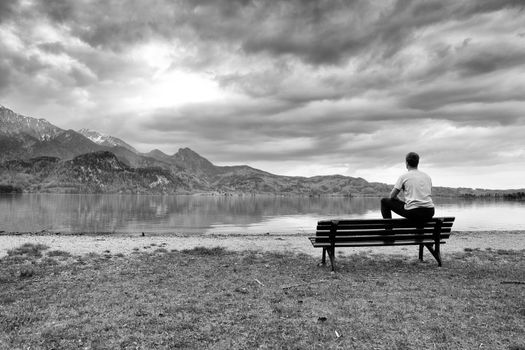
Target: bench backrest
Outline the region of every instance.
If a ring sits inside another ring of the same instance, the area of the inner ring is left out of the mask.
[[[335,235],[339,237],[344,236],[361,236],[365,239],[367,236],[388,235],[422,235],[429,237],[437,233],[441,239],[447,239],[450,234],[455,217],[437,217],[425,222],[417,222],[406,219],[367,219],[345,220],[323,220],[318,222],[317,227],[316,236],[325,236]],[[388,228],[392,230],[385,230]]]

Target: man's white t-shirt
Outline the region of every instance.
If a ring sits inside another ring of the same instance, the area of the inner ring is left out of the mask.
[[[425,173],[416,169],[413,169],[402,175],[401,175],[394,186],[397,189],[403,192],[405,200],[405,209],[408,210],[418,208],[433,208],[434,206],[431,196],[432,183],[430,177]]]

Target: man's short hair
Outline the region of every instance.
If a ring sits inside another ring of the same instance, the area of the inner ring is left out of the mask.
[[[419,163],[419,156],[418,154],[414,152],[411,152],[406,155],[406,163],[410,166],[414,168],[417,168]]]

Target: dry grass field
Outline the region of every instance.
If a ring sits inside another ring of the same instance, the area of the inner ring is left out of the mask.
[[[129,255],[107,253],[78,256],[34,244],[27,244],[10,251],[0,262],[0,349],[335,349],[492,349],[525,350],[525,251],[514,251],[466,249],[463,253],[444,254],[444,267],[438,268],[432,259],[422,263],[411,257],[403,256],[359,254],[338,258],[338,273],[331,274],[329,268],[316,266],[319,260],[308,255],[247,251],[235,252],[219,248],[198,248],[181,251],[169,251],[161,247]]]

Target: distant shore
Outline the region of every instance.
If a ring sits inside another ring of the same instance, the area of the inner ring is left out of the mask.
[[[55,234],[50,232],[26,233],[16,233],[2,232],[0,236],[0,258],[6,256],[8,251],[27,243],[47,245],[50,250],[66,251],[75,255],[81,255],[93,253],[129,254],[142,251],[153,251],[157,249],[176,250],[191,249],[199,246],[206,247],[222,247],[229,250],[240,251],[248,250],[303,253],[315,256],[320,256],[320,250],[313,248],[307,238],[309,234],[291,235],[263,234],[259,235],[221,234],[192,235],[186,234],[154,234],[148,233],[144,236],[140,233],[127,234],[123,233],[109,234]],[[469,249],[494,250],[525,250],[525,231],[462,231],[453,233],[447,243],[442,247],[442,254],[461,252]],[[347,248],[338,250],[338,254],[350,255],[362,252],[367,252],[381,254],[396,254],[417,256],[417,247],[382,247],[374,248],[364,247],[362,248]]]

